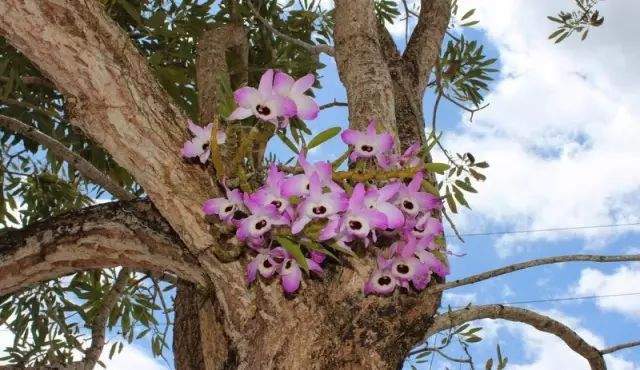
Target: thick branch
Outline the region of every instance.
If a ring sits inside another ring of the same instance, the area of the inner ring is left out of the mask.
[[[377,120],[379,130],[396,133],[395,120],[394,100],[391,76],[382,55],[380,42],[377,29],[378,21],[374,13],[373,0],[335,0],[335,29],[334,34],[337,64],[340,78],[346,88],[349,106],[349,115],[350,127],[360,129],[366,126],[368,120],[372,118]]]
[[[185,254],[181,241],[150,203],[145,201],[123,203],[117,202],[90,207],[30,225],[23,229],[7,229],[0,231],[0,294],[4,295],[36,283],[84,270],[120,266],[163,272],[170,271],[185,279],[205,285],[203,270],[192,256]]]
[[[132,200],[136,197],[121,187],[108,176],[103,173],[85,159],[72,151],[58,141],[33,127],[11,117],[0,115],[0,126],[32,140],[46,147],[54,156],[66,161],[81,173],[87,179],[100,186],[119,199],[124,200]]]
[[[422,95],[428,83],[428,78],[435,63],[440,54],[440,46],[449,22],[451,11],[451,0],[422,0],[419,19],[417,24],[413,32],[403,55],[403,58],[412,69],[412,75],[417,83],[417,91]]]
[[[210,122],[217,114],[219,101],[218,100],[219,85],[224,79],[231,87],[233,81],[241,81],[246,82],[247,76],[248,49],[249,47],[246,32],[241,25],[231,24],[226,24],[204,31],[198,41],[197,50],[196,69],[200,122],[204,125]],[[233,60],[243,61],[241,66],[236,66],[230,71],[226,61],[226,53],[235,53],[237,57]]]
[[[551,318],[523,308],[508,307],[500,305],[486,305],[484,306],[474,306],[440,315],[435,317],[433,324],[429,329],[426,336],[429,337],[438,332],[449,329],[470,321],[489,318],[492,319],[502,319],[510,321],[524,323],[532,326],[539,330],[555,335],[562,340],[574,351],[586,359],[589,363],[592,370],[606,370],[606,365],[601,353],[595,348],[589,344],[570,328],[563,324]]]
[[[192,251],[205,249],[213,242],[199,209],[203,201],[215,194],[206,173],[199,167],[186,164],[180,156],[180,148],[188,136],[185,129],[187,118],[175,105],[154,78],[146,62],[124,32],[107,15],[98,1],[54,0],[30,1],[6,0],[0,2],[0,34],[38,66],[45,76],[57,86],[66,97],[72,124],[82,129],[86,135],[104,147],[118,163],[131,173],[149,196],[155,205]],[[210,268],[218,271],[218,264],[212,263]]]
[[[85,370],[90,370],[94,368],[103,350],[105,343],[105,337],[107,322],[111,312],[117,303],[126,288],[130,275],[130,270],[127,268],[122,268],[118,273],[110,290],[102,299],[101,305],[89,325],[92,334],[91,345],[85,352],[84,362],[85,366]]]
[[[433,286],[428,289],[429,293],[433,293],[475,283],[502,275],[529,268],[543,265],[567,262],[576,262],[580,261],[585,262],[610,263],[613,262],[640,261],[640,254],[636,255],[613,255],[609,256],[599,255],[570,255],[542,258],[519,263],[488,271],[461,279],[453,280],[443,284]]]

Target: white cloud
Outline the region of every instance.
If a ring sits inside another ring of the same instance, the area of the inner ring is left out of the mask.
[[[125,344],[121,353],[114,356],[114,358],[110,360],[108,358],[108,346],[101,356],[101,360],[105,363],[107,370],[128,369],[161,370],[167,370],[170,368],[153,358],[147,351],[144,351],[134,345],[129,345]]]
[[[489,39],[499,49],[502,77],[487,97],[490,106],[476,115],[473,123],[446,138],[448,145],[456,151],[472,151],[478,158],[490,161],[491,167],[486,172],[489,180],[478,186],[480,194],[471,198],[473,210],[462,215],[459,220],[464,230],[494,226],[524,229],[634,222],[640,213],[640,171],[636,171],[640,148],[637,139],[640,135],[640,69],[636,68],[640,61],[640,54],[630,14],[640,14],[640,3],[629,0],[601,3],[600,8],[606,20],[604,26],[591,32],[589,38],[582,43],[573,37],[556,46],[546,38],[554,27],[545,17],[557,12],[561,6],[572,5],[552,1],[501,0],[477,2],[464,1],[464,7],[477,7],[476,17]],[[574,235],[578,232],[514,235],[502,238],[499,251],[504,255],[512,252],[515,244],[542,238],[563,238]],[[600,247],[610,229],[579,231],[591,247]],[[480,215],[484,222],[477,222]]]
[[[453,307],[467,306],[470,303],[475,303],[477,299],[477,295],[474,293],[459,293],[445,292],[443,299],[444,304],[443,307],[446,307],[446,305],[450,305]]]
[[[610,274],[606,274],[598,270],[590,268],[583,269],[576,285],[572,290],[574,295],[578,296],[599,295],[605,294],[607,295],[622,294],[638,292],[640,285],[640,267],[634,264],[620,267]],[[597,298],[596,305],[603,310],[619,313],[635,319],[640,319],[640,296],[628,296]]]

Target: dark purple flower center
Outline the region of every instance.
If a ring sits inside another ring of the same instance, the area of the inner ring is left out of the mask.
[[[257,105],[256,108],[256,110],[259,114],[264,115],[269,115],[271,112],[270,108],[266,106],[261,105]]]
[[[362,227],[362,223],[359,221],[349,221],[349,227],[354,230],[360,230]]]
[[[224,209],[225,214],[226,213],[231,212],[233,210],[233,206],[232,205],[230,205],[228,206]]]
[[[361,150],[365,152],[369,152],[369,153],[373,151],[373,147],[369,145],[362,145],[361,148]]]
[[[255,224],[255,226],[256,230],[260,230],[268,225],[266,220],[261,220]]]
[[[408,210],[412,210],[414,207],[414,206],[413,202],[406,200],[403,203],[403,207]]]
[[[314,207],[312,210],[314,214],[318,215],[322,215],[322,214],[326,213],[327,210],[326,207],[322,206],[317,206],[319,207]]]
[[[282,202],[278,200],[275,200],[270,203],[275,206],[278,210],[282,206]]]
[[[380,276],[377,281],[379,285],[384,286],[389,285],[391,282],[391,278],[388,276]]]
[[[289,269],[291,266],[291,260],[288,260],[285,265],[285,269]]]
[[[272,265],[268,259],[265,259],[263,262],[263,266],[266,268],[268,268],[272,267]]]
[[[425,229],[423,228],[421,229],[416,226],[416,227],[413,228],[413,230],[419,233],[421,233],[425,231]]]
[[[396,267],[397,272],[403,274],[407,274],[410,270],[408,266],[404,264],[398,264]]]
[[[248,216],[245,212],[238,210],[234,212],[233,219],[238,220],[246,218]]]

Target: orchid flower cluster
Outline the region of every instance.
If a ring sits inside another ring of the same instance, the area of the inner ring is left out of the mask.
[[[234,235],[236,240],[249,248],[252,260],[246,267],[246,281],[250,284],[260,276],[265,279],[279,277],[285,293],[295,293],[300,287],[304,271],[321,278],[328,257],[337,258],[331,251],[352,254],[358,245],[377,254],[377,267],[363,287],[364,294],[389,295],[398,287],[419,291],[425,288],[434,274],[443,277],[450,271],[439,250],[438,240],[443,236],[443,225],[433,212],[442,209],[441,199],[423,190],[424,172],[419,145],[413,145],[401,155],[393,154],[394,139],[389,133],[377,133],[375,120],[371,120],[365,132],[349,129],[342,132],[341,139],[351,147],[350,160],[374,167],[371,171],[403,172],[409,174],[392,176],[376,182],[348,182],[338,176],[329,162],[309,162],[304,151],[299,154],[296,167],[291,168],[270,164],[263,186],[252,192],[226,188],[226,196],[207,200],[202,208],[205,215],[216,218]],[[238,108],[227,119],[236,120],[253,116],[282,128],[286,126],[290,118],[312,119],[318,114],[318,107],[311,97],[304,95],[314,82],[313,75],[308,75],[296,81],[285,73],[269,70],[262,76],[258,89],[243,86],[233,94]],[[185,144],[182,152],[184,157],[197,157],[204,163],[210,151],[206,144],[211,140],[211,126],[201,128],[190,123],[189,128],[195,137]],[[224,142],[224,136],[216,132],[217,143]]]

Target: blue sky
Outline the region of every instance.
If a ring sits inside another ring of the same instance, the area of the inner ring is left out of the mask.
[[[546,38],[554,29],[546,17],[572,5],[571,1],[484,0],[460,0],[461,13],[474,6],[480,25],[464,31],[465,37],[479,40],[491,54],[499,58],[500,70],[487,98],[491,106],[476,114],[472,123],[457,107],[445,103],[439,115],[446,145],[454,152],[470,151],[480,160],[486,160],[491,164],[486,182],[478,186],[480,194],[468,198],[473,210],[462,212],[454,219],[462,232],[487,232],[630,223],[640,221],[640,172],[638,168],[640,128],[640,48],[637,44],[634,21],[640,14],[640,4],[632,0],[605,1],[600,7],[605,19],[604,27],[592,31],[586,41],[568,40],[555,46]],[[640,267],[637,263],[601,265],[590,263],[568,263],[531,269],[451,291],[445,295],[445,302],[453,306],[538,300],[640,292]],[[640,226],[506,235],[467,237],[465,244],[449,238],[451,248],[467,255],[452,259],[452,278],[462,277],[512,263],[545,256],[580,253],[623,254],[640,252]],[[640,338],[640,295],[631,296],[524,304],[520,305],[550,315],[568,324],[596,346],[608,346]],[[514,370],[586,369],[587,365],[559,341],[525,326],[501,322],[481,321],[483,342],[471,346],[478,366],[495,353],[495,344],[500,344]],[[146,341],[131,345],[109,368],[166,369],[160,361],[151,359]],[[321,71],[323,89],[316,92],[318,102],[347,101],[333,61],[325,57],[326,68]],[[308,125],[314,132],[347,124],[347,108],[331,108],[321,112],[320,117]],[[640,350],[634,349],[607,356],[609,367],[615,370],[640,370]],[[312,159],[332,159],[341,155],[346,147],[335,138],[310,153]],[[415,364],[418,369],[444,369],[447,362],[437,358],[433,363]],[[287,148],[275,141],[269,148],[281,158],[292,155]],[[399,45],[405,44],[403,25],[390,27]],[[426,111],[430,111],[434,97],[427,95],[424,100]]]

